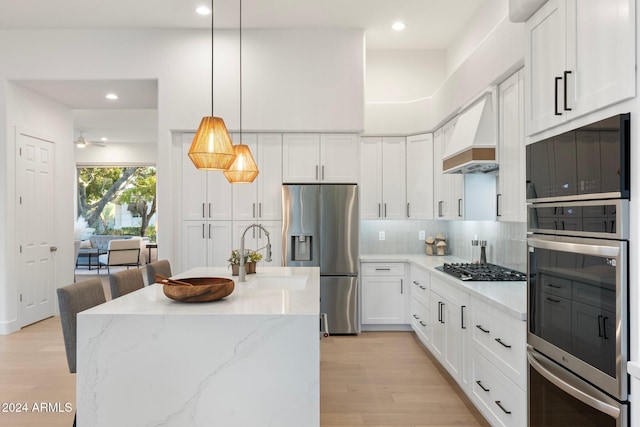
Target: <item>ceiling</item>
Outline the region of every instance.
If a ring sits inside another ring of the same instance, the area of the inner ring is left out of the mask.
[[[362,29],[366,36],[367,49],[446,49],[466,26],[484,0],[242,0],[242,28],[341,28]],[[197,15],[194,11],[197,6],[211,4],[208,0],[132,0],[0,0],[0,28],[93,28],[115,29],[132,28],[161,28],[201,29],[210,28],[210,17]],[[149,142],[155,140],[156,124],[141,124],[141,116],[156,116],[148,111],[157,107],[157,82],[136,80],[116,81],[34,81],[18,83],[74,109],[76,134],[82,130],[89,141],[106,136],[110,142]],[[215,28],[237,28],[239,20],[238,0],[215,0]],[[103,96],[108,90],[118,93],[121,97],[117,102],[108,101]],[[402,33],[390,29],[394,21],[404,21],[406,28]],[[144,133],[150,127],[153,133]]]

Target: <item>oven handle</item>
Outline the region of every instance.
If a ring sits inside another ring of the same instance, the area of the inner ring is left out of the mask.
[[[531,346],[527,347],[527,358],[531,366],[539,373],[558,388],[587,405],[616,419],[620,418],[621,414],[621,410],[618,403],[613,399],[581,380],[566,370],[544,359],[544,356],[537,355]]]
[[[577,242],[576,239],[564,239],[560,237],[555,237],[554,240],[548,240],[541,237],[529,237],[527,240],[529,246],[537,248],[574,253],[602,257],[618,257],[620,254],[620,246],[611,246],[598,244],[594,239],[590,239],[588,244]]]

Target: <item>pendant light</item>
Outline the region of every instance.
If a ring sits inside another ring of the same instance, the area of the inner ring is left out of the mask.
[[[213,0],[211,0],[211,116],[203,117],[189,151],[188,155],[196,168],[204,170],[227,170],[236,157],[232,145],[230,137],[223,119],[219,117],[214,116],[214,54],[214,8]]]
[[[236,154],[236,158],[229,168],[224,174],[228,181],[233,184],[248,184],[253,182],[258,175],[259,171],[250,150],[249,146],[242,144],[242,0],[239,0],[239,49],[240,67],[239,92],[240,96],[239,100],[240,110],[239,120],[240,124],[239,143],[233,146],[234,153]]]

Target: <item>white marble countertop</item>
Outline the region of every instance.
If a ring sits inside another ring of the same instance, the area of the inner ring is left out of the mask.
[[[444,263],[467,262],[469,261],[452,256],[432,256],[412,254],[373,254],[371,255],[360,255],[360,262],[401,262],[415,265],[444,280],[468,292],[473,296],[522,321],[526,321],[527,304],[526,299],[526,282],[506,282],[502,281],[492,282],[482,282],[462,281],[434,268]]]
[[[100,314],[134,314],[138,315],[171,314],[183,314],[196,315],[200,314],[241,315],[277,314],[294,315],[319,315],[319,267],[262,267],[257,274],[246,275],[246,282],[237,282],[238,276],[232,276],[229,269],[220,267],[216,268],[199,267],[174,276],[174,278],[201,277],[226,277],[234,280],[235,286],[233,293],[221,300],[204,303],[190,303],[174,301],[164,295],[162,285],[154,284],[83,312],[83,315]]]

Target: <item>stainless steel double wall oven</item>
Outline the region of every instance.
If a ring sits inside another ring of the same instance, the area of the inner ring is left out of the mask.
[[[529,378],[528,384],[529,426],[629,426],[629,418],[627,361],[629,328],[628,279],[630,116],[624,113],[527,146],[528,262],[528,344]]]

